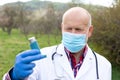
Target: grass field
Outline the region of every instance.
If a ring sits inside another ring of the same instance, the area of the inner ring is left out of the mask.
[[[25,50],[29,49],[29,42],[27,38],[26,40],[26,37],[19,32],[20,31],[14,30],[12,31],[12,35],[8,36],[8,34],[4,32],[3,33],[0,29],[0,78],[2,78],[2,77],[5,73],[6,72],[13,66],[14,62],[15,56],[22,51]],[[60,43],[60,36],[57,36],[57,42],[54,40],[56,39],[52,38],[56,36],[52,35],[51,34],[49,41],[50,41],[50,45],[48,45],[48,36],[44,35],[38,35],[41,37],[37,37],[37,39],[41,48],[47,46],[54,45]],[[120,65],[113,65],[113,69],[112,73],[113,73],[112,77],[113,79],[111,80],[120,80]],[[93,46],[95,45],[90,45],[93,47],[94,47],[95,50],[98,50],[98,52],[101,51],[98,47],[97,48]],[[29,35],[30,38],[32,35]]]

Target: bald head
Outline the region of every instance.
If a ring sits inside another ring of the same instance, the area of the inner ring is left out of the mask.
[[[72,8],[71,8],[64,13],[62,20],[62,24],[66,24],[66,22],[70,21],[75,22],[79,22],[81,24],[90,26],[91,24],[91,16],[89,12],[83,8],[79,7],[74,7]]]
[[[74,7],[70,9],[65,12],[62,19],[61,29],[63,34],[65,33],[63,32],[68,32],[72,34],[82,34],[86,35],[86,43],[89,37],[91,37],[93,30],[93,26],[91,24],[91,16],[88,11],[83,8],[79,7]]]

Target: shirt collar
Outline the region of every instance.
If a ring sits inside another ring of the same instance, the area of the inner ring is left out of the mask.
[[[82,55],[79,57],[83,56],[83,59],[86,55],[88,50],[88,46],[86,44],[85,47],[84,47]],[[66,52],[68,58],[70,57],[68,56],[73,56],[73,55],[69,50],[65,48],[65,52]]]

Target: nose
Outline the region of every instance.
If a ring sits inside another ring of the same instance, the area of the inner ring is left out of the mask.
[[[71,33],[76,33],[76,30],[74,29],[72,29]]]

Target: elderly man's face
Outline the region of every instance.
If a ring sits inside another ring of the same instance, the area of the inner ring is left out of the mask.
[[[78,21],[69,20],[65,21],[64,25],[63,23],[62,25],[62,32],[68,32],[78,34],[86,34],[87,36],[87,38],[91,36],[93,29],[93,27],[92,26],[88,26],[88,24],[83,24]]]
[[[93,28],[93,27],[89,25],[90,19],[90,18],[83,10],[82,14],[81,12],[75,12],[78,10],[72,12],[68,12],[67,15],[66,13],[62,22],[62,32],[68,32],[78,34],[86,34],[88,38],[89,36],[90,38]]]

